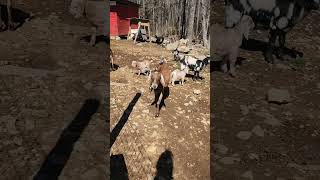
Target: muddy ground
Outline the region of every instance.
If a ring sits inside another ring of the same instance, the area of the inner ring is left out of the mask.
[[[112,40],[111,47],[115,56],[115,63],[120,67],[111,73],[110,77],[111,93],[110,97],[111,115],[110,127],[112,131],[122,118],[125,110],[130,103],[133,107],[128,119],[116,140],[111,149],[111,153],[115,156],[123,155],[128,171],[129,179],[151,179],[156,176],[158,159],[161,161],[160,155],[167,150],[171,151],[173,155],[173,175],[174,179],[209,179],[209,128],[210,122],[209,115],[209,95],[210,89],[209,78],[209,66],[201,74],[204,80],[194,81],[189,76],[183,86],[178,84],[174,86],[170,85],[170,95],[165,101],[166,107],[160,111],[160,117],[155,119],[155,107],[150,105],[153,102],[154,94],[149,92],[149,83],[146,76],[142,75],[136,75],[131,67],[131,61],[151,60],[153,67],[159,62],[161,56],[167,59],[172,69],[180,68],[174,60],[171,52],[155,44],[145,43],[134,45],[133,41],[121,40],[120,41]],[[194,94],[194,90],[201,90],[199,95]],[[163,168],[168,171],[171,163]]]
[[[211,147],[214,151],[212,152],[214,179],[220,180],[247,179],[257,179],[261,180],[282,179],[290,180],[296,179],[315,180],[320,179],[320,120],[320,110],[319,106],[320,98],[320,36],[319,27],[320,13],[313,12],[292,30],[287,37],[287,47],[294,47],[304,53],[304,57],[298,60],[294,60],[290,58],[286,61],[277,60],[273,68],[269,68],[260,51],[241,50],[240,56],[245,59],[237,70],[237,78],[232,78],[218,71],[212,71],[211,90],[212,96],[211,103],[213,114],[211,133],[213,141]],[[290,103],[282,105],[271,104],[266,101],[266,94],[270,88],[275,88],[288,90],[292,98]],[[219,1],[213,6],[213,22],[223,23],[223,2]],[[255,39],[266,40],[267,34],[255,31],[251,37]]]
[[[14,6],[25,12],[33,13],[36,17],[15,31],[6,31],[0,32],[0,150],[0,167],[1,179],[32,179],[36,175],[50,175],[50,178],[69,179],[107,179],[109,166],[106,162],[107,125],[105,117],[107,112],[102,100],[105,96],[107,87],[106,44],[100,43],[95,47],[89,47],[86,42],[79,42],[80,37],[89,35],[90,28],[85,21],[72,19],[67,11],[70,1],[43,1],[35,3],[31,1],[20,1]],[[85,107],[81,107],[86,103]]]

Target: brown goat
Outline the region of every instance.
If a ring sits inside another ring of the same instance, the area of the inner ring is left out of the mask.
[[[171,70],[168,64],[164,62],[164,63],[159,64],[156,68],[154,72],[150,73],[149,77],[150,83],[150,89],[151,91],[154,90],[155,96],[155,98],[152,104],[150,105],[154,105],[155,103],[156,110],[155,117],[158,117],[160,113],[160,110],[163,104],[165,106],[164,101],[169,95],[169,85],[171,81]]]

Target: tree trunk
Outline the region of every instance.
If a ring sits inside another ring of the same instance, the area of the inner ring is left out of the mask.
[[[183,0],[183,6],[182,4],[183,13],[181,19],[182,17],[181,26],[181,31],[180,38],[184,38],[185,34],[185,30],[186,18],[185,20],[186,14],[185,16],[186,10],[186,0]]]
[[[194,36],[194,28],[195,14],[196,6],[195,8],[196,4],[196,0],[192,0],[190,6],[191,7],[190,12],[188,28],[188,38],[189,40],[193,40]]]
[[[209,46],[208,39],[208,23],[209,25],[208,20],[209,20],[208,15],[208,8],[209,2],[206,0],[202,0],[202,36],[203,42],[205,47],[208,47]]]
[[[200,18],[201,6],[201,0],[196,0],[198,1],[197,4],[197,18],[196,29],[195,33],[196,31],[196,38],[200,37],[199,36],[199,32],[200,22],[201,16]]]

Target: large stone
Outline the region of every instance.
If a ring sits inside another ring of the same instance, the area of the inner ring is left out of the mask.
[[[256,135],[260,137],[264,137],[264,130],[258,125],[256,126],[252,129],[252,132]]]
[[[189,41],[189,39],[180,39],[179,42],[179,46],[187,46]]]
[[[202,92],[199,90],[195,89],[193,92],[194,94],[198,95]]]
[[[249,110],[248,106],[244,105],[240,105],[240,109],[242,114],[245,115],[247,115],[249,112]]]
[[[248,131],[242,131],[238,133],[237,136],[239,139],[243,140],[247,140],[251,137],[252,133]]]
[[[253,180],[253,175],[252,171],[247,171],[245,172],[240,176],[246,179]]]
[[[280,126],[281,124],[281,122],[271,114],[268,112],[257,112],[256,115],[261,117],[265,118],[264,123],[265,123],[272,126]]]
[[[281,104],[285,104],[289,102],[291,101],[289,100],[291,100],[289,91],[287,90],[272,88],[268,91],[267,96],[267,98],[268,102],[273,103]]]
[[[228,152],[228,148],[224,145],[220,144],[214,144],[214,148],[216,149],[217,153],[224,155],[225,154]]]
[[[190,52],[191,49],[189,47],[185,46],[179,46],[177,49],[179,52],[186,53]]]
[[[240,158],[232,157],[225,157],[223,158],[222,158],[218,161],[221,163],[225,165],[231,165],[240,161]]]
[[[173,51],[177,49],[179,45],[179,44],[178,40],[177,42],[171,43],[166,46],[166,49],[170,51]]]

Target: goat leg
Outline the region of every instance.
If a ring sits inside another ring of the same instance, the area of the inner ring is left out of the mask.
[[[201,72],[197,71],[197,79],[200,79],[200,73]]]
[[[12,30],[13,26],[12,18],[11,7],[11,0],[7,0],[7,5],[8,19],[8,30]]]
[[[284,53],[285,45],[285,41],[286,35],[283,31],[278,37],[279,37],[279,42],[278,57],[279,59],[283,59],[283,57],[282,57]]]
[[[235,77],[236,75],[235,68],[235,64],[237,59],[237,55],[235,54],[231,54],[229,55],[230,67],[230,73],[232,77]]]
[[[95,46],[96,42],[97,27],[92,27],[91,30],[92,32],[90,41],[89,45],[91,46]]]
[[[264,53],[264,55],[266,62],[270,63],[271,64],[275,63],[274,62],[273,55],[275,46],[275,42],[277,37],[277,34],[275,30],[271,30],[270,32],[270,36],[268,44],[266,49]]]
[[[160,104],[162,101],[163,96],[163,92],[162,91],[157,102],[156,107],[156,112],[155,117],[159,117],[160,112],[160,108],[161,108]]]

